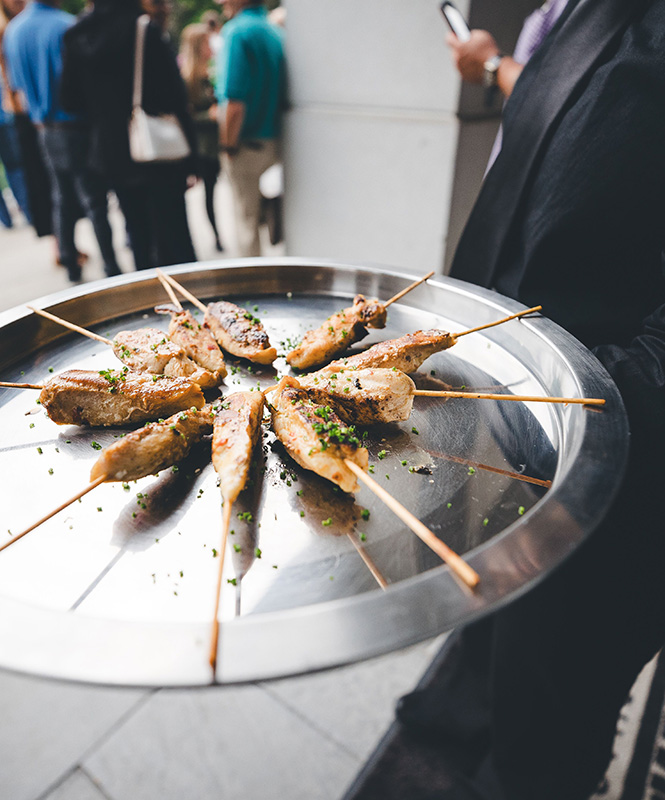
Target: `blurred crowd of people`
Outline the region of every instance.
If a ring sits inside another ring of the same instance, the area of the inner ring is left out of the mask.
[[[185,205],[185,191],[201,179],[205,190],[205,208],[218,252],[224,250],[215,208],[215,192],[222,164],[230,183],[234,209],[238,256],[260,255],[261,175],[280,160],[281,115],[286,101],[282,9],[269,13],[262,0],[220,0],[223,12],[206,11],[199,22],[185,27],[179,37],[179,51],[170,32],[170,0],[94,0],[78,18],[60,9],[60,0],[0,0],[0,159],[18,208],[40,236],[54,234],[54,259],[65,268],[72,283],[81,280],[86,256],[77,250],[74,233],[77,220],[84,216],[91,221],[107,276],[120,274],[108,214],[108,194],[114,192],[125,220],[127,240],[137,269],[196,261]],[[148,119],[165,119],[185,134],[187,155],[174,158],[157,151],[152,157],[138,158],[130,144],[130,123],[137,104]],[[11,228],[14,221],[0,191],[0,224]],[[146,22],[145,37],[137,38],[140,21]]]

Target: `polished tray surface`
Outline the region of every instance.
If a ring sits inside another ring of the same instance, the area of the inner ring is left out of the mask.
[[[560,328],[539,315],[463,337],[453,348],[429,358],[414,378],[420,388],[461,388],[538,395],[605,397],[603,411],[572,405],[416,398],[409,421],[369,429],[367,441],[374,478],[471,564],[482,578],[475,593],[461,586],[440,560],[364,487],[353,498],[293,463],[266,424],[251,484],[235,506],[223,584],[217,683],[264,679],[334,666],[402,647],[474,619],[511,600],[558,565],[598,522],[616,489],[626,453],[627,426],[617,388],[592,355]],[[221,527],[220,499],[207,441],[178,467],[128,485],[104,484],[0,554],[0,667],[59,678],[122,685],[194,686],[213,683],[207,657]],[[167,270],[202,300],[229,298],[261,318],[280,354],[304,332],[347,304],[357,291],[386,300],[411,282],[414,276],[361,266],[294,259],[254,259],[175,267]],[[0,475],[4,536],[17,533],[84,487],[99,450],[123,432],[55,426],[36,403],[38,392],[0,389]],[[68,368],[107,369],[118,365],[110,349],[18,308],[0,315],[0,379],[36,383]],[[148,325],[166,330],[169,319],[152,311],[166,297],[152,270],[90,284],[36,301],[38,306],[108,337],[120,330]],[[374,332],[355,349],[425,327],[461,331],[522,310],[519,303],[447,278],[419,287],[389,308],[387,329]],[[281,356],[272,368],[233,359],[222,392],[265,388],[290,369]]]

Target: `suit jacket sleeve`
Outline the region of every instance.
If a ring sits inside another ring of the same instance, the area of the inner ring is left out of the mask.
[[[635,444],[648,444],[647,451],[653,451],[655,442],[665,443],[665,305],[662,305],[644,320],[642,330],[626,348],[609,344],[596,347],[593,352],[606,368],[618,386],[625,404]]]

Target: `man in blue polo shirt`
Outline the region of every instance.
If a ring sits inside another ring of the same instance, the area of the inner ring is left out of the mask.
[[[222,29],[222,41],[217,70],[217,92],[220,108],[220,134],[225,166],[233,194],[239,252],[243,257],[260,255],[259,225],[261,202],[259,180],[262,173],[279,160],[279,138],[281,131],[281,113],[285,104],[285,76],[282,31],[268,21],[265,4],[254,0],[222,0],[226,15],[231,18]]]
[[[82,275],[74,239],[74,230],[80,205],[92,223],[103,256],[106,275],[120,274],[113,247],[111,229],[108,222],[106,193],[100,182],[86,166],[88,138],[84,121],[63,111],[59,102],[59,86],[62,67],[62,41],[64,33],[76,21],[73,16],[58,9],[59,0],[34,1],[10,22],[3,37],[3,49],[11,88],[21,93],[31,120],[36,125],[51,183],[54,231],[59,245],[61,263],[67,268],[70,280],[79,281]]]

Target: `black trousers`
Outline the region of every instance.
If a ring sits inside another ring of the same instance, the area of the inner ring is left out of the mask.
[[[134,185],[113,185],[114,190],[125,218],[136,269],[140,270],[155,267],[194,262],[196,258],[187,219],[185,200],[186,183],[184,179],[176,178],[172,181],[164,180]]]
[[[71,279],[75,280],[81,275],[74,238],[74,229],[81,208],[92,223],[102,256],[106,274],[114,275],[120,272],[116,259],[108,216],[106,189],[100,178],[89,169],[86,162],[89,136],[85,130],[67,126],[48,125],[39,129],[39,140],[51,183],[51,194],[53,209],[53,228],[59,246],[61,262],[67,267]]]
[[[469,779],[474,792],[489,800],[588,800],[602,778],[610,760],[619,713],[640,670],[665,643],[665,527],[661,511],[663,439],[660,420],[665,410],[656,391],[645,398],[644,425],[635,412],[629,460],[623,484],[604,521],[568,560],[531,591],[502,610],[454,634],[454,646],[440,666],[433,684],[404,698],[397,714],[409,731],[422,734],[430,744],[462,747],[470,765],[454,792],[431,794],[440,800],[457,799]],[[371,797],[361,793],[357,800]]]

